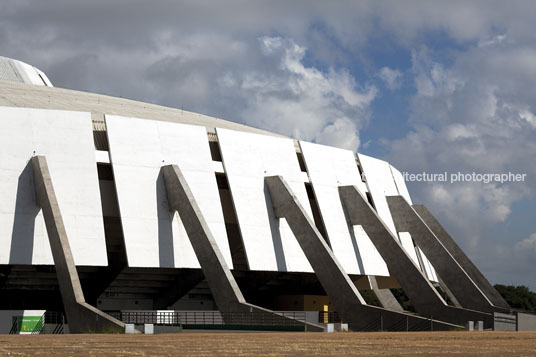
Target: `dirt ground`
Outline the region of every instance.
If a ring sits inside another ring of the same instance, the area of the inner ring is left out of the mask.
[[[218,355],[225,356],[274,356],[278,355],[291,356],[331,356],[476,356],[536,356],[536,332],[457,332],[379,333],[213,333],[190,333],[184,332],[175,334],[139,335],[0,335],[0,356],[19,356],[23,355],[46,356],[210,356]]]

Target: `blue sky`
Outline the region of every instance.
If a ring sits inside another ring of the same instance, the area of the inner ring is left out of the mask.
[[[531,1],[258,1],[204,2],[182,1],[114,1],[8,1],[0,3],[0,55],[20,59],[45,71],[56,86],[114,95],[177,107],[252,125],[301,139],[347,148],[388,160],[401,171],[413,172],[516,173],[528,174],[526,182],[492,183],[408,183],[414,202],[426,204],[493,283],[524,284],[535,290],[536,246],[535,200],[536,114],[536,5]]]

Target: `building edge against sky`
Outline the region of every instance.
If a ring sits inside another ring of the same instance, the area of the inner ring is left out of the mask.
[[[102,329],[123,323],[106,314],[126,310],[219,310],[223,312],[255,311],[275,316],[272,311],[321,311],[326,305],[357,331],[380,316],[393,325],[402,318],[418,326],[421,318],[435,317],[439,329],[451,329],[471,321],[483,321],[486,328],[494,327],[494,314],[511,313],[511,309],[424,206],[413,205],[401,173],[387,162],[350,151],[297,140],[244,125],[181,110],[97,94],[54,88],[44,73],[25,63],[0,57],[0,119],[3,129],[0,134],[0,245],[0,309],[20,310],[35,309],[65,311],[72,332]],[[405,313],[389,289],[402,288],[419,315]],[[372,290],[380,306],[367,304],[359,291]],[[448,298],[437,292],[438,285]]]

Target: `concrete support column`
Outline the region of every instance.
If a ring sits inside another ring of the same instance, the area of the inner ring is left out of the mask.
[[[269,321],[281,319],[282,325],[292,319],[264,308],[247,303],[238,285],[224,259],[204,217],[189,187],[185,178],[177,165],[169,165],[162,167],[170,210],[177,211],[183,224],[215,301],[227,324],[228,323],[243,323],[244,318],[238,313],[254,313],[260,320],[264,314]],[[307,328],[312,331],[324,329],[313,323],[307,323]]]
[[[443,290],[454,306],[462,308],[460,307],[462,307],[454,295],[450,290],[448,287],[437,273],[436,271],[436,275],[438,279],[438,282],[442,290]]]
[[[483,311],[493,311],[493,304],[473,281],[415,211],[402,196],[388,196],[387,200],[397,231],[402,232],[409,232],[419,247],[431,262],[434,268],[445,284],[455,297],[462,307]]]
[[[391,289],[380,289],[377,283],[375,276],[369,276],[368,278],[372,289],[378,300],[383,307],[390,310],[402,312],[404,311],[402,307],[390,290]]]
[[[394,275],[411,301],[418,313],[427,316],[433,316],[441,320],[463,325],[469,320],[483,320],[487,322],[487,327],[492,325],[492,314],[448,306],[446,303],[419,268],[407,254],[396,238],[386,226],[376,212],[355,186],[345,186],[339,188],[340,195],[348,217],[352,225],[361,225],[388,266],[390,273]]]
[[[432,214],[424,205],[412,205],[412,207],[432,232],[469,276],[472,280],[488,298],[494,306],[509,309],[511,308],[504,299],[490,283],[480,271],[472,262],[443,227]]]
[[[240,305],[246,302],[230,270],[227,265],[207,224],[192,194],[184,177],[177,165],[170,165],[162,168],[165,182],[170,210],[177,211],[184,226],[186,231],[217,305],[220,311],[232,312],[241,310]]]
[[[37,203],[42,209],[55,267],[63,303],[69,326],[70,333],[99,332],[116,329],[123,330],[125,325],[120,321],[106,314],[94,307],[86,303],[70,247],[68,239],[46,160],[45,156],[36,156],[31,159]]]
[[[367,305],[355,286],[343,269],[322,237],[311,218],[309,217],[288,185],[281,176],[265,177],[276,217],[285,218],[324,289],[343,320],[349,323],[350,328],[356,330],[364,330],[373,329],[381,321],[384,330],[401,323],[405,322],[412,327],[419,324],[426,324],[427,320],[414,315]],[[455,326],[436,321],[436,329],[449,329]]]

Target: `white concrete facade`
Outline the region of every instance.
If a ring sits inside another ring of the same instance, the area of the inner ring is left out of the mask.
[[[128,264],[132,267],[200,268],[179,216],[168,211],[160,169],[165,164],[178,164],[185,175],[228,265],[233,265],[215,174],[226,175],[249,269],[261,271],[313,272],[285,219],[275,219],[263,180],[265,176],[280,175],[287,181],[309,215],[313,216],[305,184],[311,185],[327,237],[335,256],[348,274],[388,276],[387,266],[361,226],[349,226],[337,191],[339,186],[354,185],[363,193],[371,196],[378,214],[400,242],[415,263],[420,264],[430,279],[437,280],[434,269],[407,232],[396,232],[385,198],[386,195],[401,195],[412,202],[401,174],[386,162],[360,154],[358,158],[366,180],[362,180],[354,152],[291,139],[228,123],[218,119],[199,118],[199,124],[189,118],[182,123],[116,115],[105,114],[109,150],[96,150],[92,142],[90,113],[37,109],[22,109],[6,108],[3,116],[4,160],[0,164],[4,200],[0,214],[4,223],[0,228],[0,241],[12,248],[0,254],[0,263],[52,264],[42,217],[26,204],[13,208],[19,186],[28,191],[31,184],[29,173],[12,162],[28,155],[46,154],[52,168],[62,163],[64,178],[57,177],[59,199],[64,200],[66,224],[72,237],[76,265],[106,265],[106,248],[103,230],[100,194],[111,195],[115,189],[117,193],[117,207],[104,207],[105,216],[115,209],[120,211]],[[22,62],[1,57],[0,62],[0,80],[52,86],[45,74],[36,68]],[[112,166],[115,182],[98,181],[95,168],[96,163]],[[224,162],[212,161],[206,130],[214,133]],[[35,225],[20,225],[19,220],[36,215]],[[297,150],[303,155],[306,171],[301,171]],[[16,253],[30,242],[33,246],[30,252]],[[77,181],[83,188],[74,185],[64,188],[66,180]],[[79,130],[75,135],[66,135],[75,125]],[[74,173],[78,168],[83,162],[84,170]],[[28,141],[28,129],[32,132],[32,140]],[[88,242],[93,242],[92,249],[88,249]],[[97,228],[88,233],[90,225]],[[12,175],[19,171],[20,178]]]
[[[74,259],[77,265],[92,265],[103,266],[107,265],[106,247],[91,122],[90,113],[20,108],[0,107],[0,198],[0,264],[53,264],[52,256],[42,213],[35,200],[32,171],[28,163],[33,155],[46,155]]]
[[[114,116],[106,116],[106,121],[111,161],[114,173],[129,267],[155,267],[200,268],[199,264],[183,225],[177,213],[169,210],[161,167],[165,165],[177,164],[185,176],[194,195],[228,265],[232,268],[232,262],[218,190],[205,127]]]
[[[32,155],[47,155],[54,179],[58,182],[58,193],[72,242],[73,253],[77,265],[106,265],[106,252],[95,163],[112,164],[128,262],[130,267],[154,267],[199,268],[199,264],[178,215],[169,212],[160,170],[163,165],[178,164],[185,175],[228,265],[233,266],[215,174],[219,173],[227,176],[250,270],[268,271],[313,272],[285,220],[275,218],[263,181],[265,176],[283,175],[310,216],[312,211],[305,187],[306,182],[312,187],[331,248],[347,274],[389,276],[385,263],[361,227],[348,225],[338,193],[338,186],[355,185],[363,193],[370,193],[380,217],[399,238],[401,243],[416,264],[420,253],[424,270],[431,280],[437,280],[434,269],[407,232],[396,232],[385,199],[386,195],[401,195],[412,202],[400,172],[385,162],[360,154],[359,159],[367,181],[363,183],[354,152],[306,142],[299,142],[307,172],[301,171],[293,139],[283,138],[218,128],[216,132],[223,162],[212,161],[206,127],[108,115],[106,121],[110,151],[96,151],[92,145],[90,113],[13,108],[2,108],[3,148],[0,169],[2,176],[1,240],[11,248],[0,253],[0,262],[4,264],[53,264],[43,221],[30,193],[32,180],[25,165]],[[20,187],[27,191],[22,207],[17,198]],[[103,193],[111,192],[103,180],[100,184]],[[35,216],[35,225],[20,224],[30,219]],[[33,249],[25,249],[29,241]]]
[[[312,215],[304,183],[304,177],[301,171],[292,139],[272,137],[223,129],[216,129],[222,155],[224,167],[229,183],[244,245],[250,270],[279,271],[312,272],[311,267],[285,220],[275,218],[269,196],[264,181],[265,176],[282,175],[289,184],[308,214]]]
[[[389,275],[387,267],[380,255],[362,228],[349,226],[345,214],[339,195],[338,186],[355,185],[364,195],[368,190],[361,178],[353,151],[346,150],[300,141],[300,145],[311,182],[319,207],[333,253],[348,274],[360,274],[385,276]]]
[[[385,199],[386,195],[401,195],[412,202],[400,172],[386,162],[359,154],[359,160],[368,182],[363,182],[354,155],[351,151],[305,142],[299,142],[307,172],[301,171],[293,139],[242,132],[218,128],[216,132],[223,162],[212,161],[206,127],[108,115],[106,121],[110,151],[96,151],[92,145],[90,113],[2,107],[0,120],[4,129],[0,134],[2,148],[0,166],[2,193],[0,209],[0,242],[10,248],[0,251],[0,264],[53,264],[43,220],[31,194],[32,180],[26,164],[32,155],[45,155],[49,161],[57,189],[77,265],[107,265],[98,180],[95,168],[96,163],[112,164],[128,262],[130,267],[200,268],[197,259],[178,215],[169,212],[160,170],[163,165],[178,164],[185,175],[228,265],[233,266],[215,175],[219,173],[227,176],[250,270],[268,271],[313,272],[310,265],[284,219],[275,219],[263,180],[265,176],[282,175],[289,183],[308,214],[313,215],[305,187],[306,182],[312,187],[331,248],[347,274],[389,276],[386,265],[362,227],[348,225],[338,193],[338,186],[355,185],[363,193],[370,193],[380,217],[399,239],[404,248],[417,265],[421,259],[424,271],[431,280],[437,280],[434,269],[407,232],[396,232]],[[99,188],[105,193],[113,192],[105,187],[108,182],[102,181]]]

